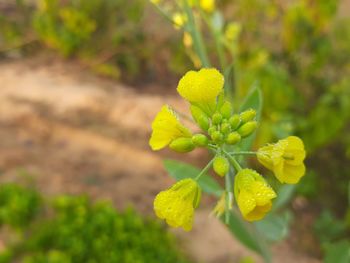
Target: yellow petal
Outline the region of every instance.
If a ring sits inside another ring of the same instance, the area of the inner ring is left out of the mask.
[[[180,123],[175,113],[171,110],[169,106],[164,105],[161,110],[157,115],[154,120],[152,124],[152,134],[150,139],[149,144],[153,150],[159,150],[165,147],[172,141],[177,138],[182,137],[191,137],[192,135],[190,131],[184,126]]]
[[[270,186],[265,183],[261,181],[256,181],[252,184],[251,189],[251,190],[254,195],[254,197],[256,201],[257,206],[264,206],[269,203],[272,201],[270,200],[276,197],[276,193],[274,191]]]
[[[245,219],[248,221],[254,221],[261,220],[266,214],[266,213],[270,211],[272,207],[272,203],[270,200],[270,202],[263,206],[256,206],[254,210],[253,210],[245,216]]]
[[[203,103],[211,102],[216,99],[216,98],[223,88],[224,82],[224,78],[222,74],[217,70],[213,68],[204,68],[198,71],[190,71],[185,74],[179,81],[177,89],[180,95],[185,99],[191,102],[205,102]]]
[[[295,136],[290,136],[285,139],[288,143],[285,149],[285,153],[283,153],[287,156],[291,156],[293,157],[292,160],[285,159],[287,160],[285,161],[292,165],[300,165],[304,160],[306,156],[306,153],[304,147],[303,141],[299,138]]]
[[[240,210],[244,218],[246,218],[247,215],[254,210],[256,206],[256,202],[252,194],[248,191],[244,189],[242,189],[239,194],[238,196],[237,203]]]
[[[271,144],[260,148],[258,151],[257,157],[259,162],[269,170],[273,170],[274,166],[278,165],[282,161],[282,157],[284,150],[284,146],[280,144],[276,143],[278,144]]]
[[[277,179],[282,183],[294,184],[298,183],[301,178],[305,175],[305,171],[306,169],[304,164],[302,163],[299,165],[291,165],[285,162],[281,165],[275,168],[274,171],[275,174]]]
[[[160,218],[165,220],[167,224],[173,227],[181,227],[187,231],[191,230],[193,222],[194,211],[194,207],[198,204],[200,197],[200,189],[196,182],[192,179],[185,179],[178,182],[168,189],[168,190],[160,192],[156,197],[154,201],[154,208],[156,215]]]

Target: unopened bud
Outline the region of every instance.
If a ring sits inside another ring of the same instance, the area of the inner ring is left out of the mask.
[[[205,135],[201,134],[197,134],[192,137],[192,141],[195,146],[201,147],[205,147],[208,143],[208,139]]]
[[[211,137],[213,133],[213,132],[217,131],[217,130],[216,126],[212,126],[208,129],[208,133]]]
[[[253,109],[249,109],[245,111],[240,114],[241,121],[244,123],[245,123],[254,119],[256,115],[256,111]]]
[[[229,134],[228,135],[226,139],[226,142],[231,145],[233,145],[237,143],[241,140],[241,135],[237,132],[233,132]]]
[[[214,113],[212,117],[212,120],[213,124],[220,124],[222,120],[222,115],[219,113]]]
[[[229,101],[225,101],[221,107],[220,110],[220,112],[224,118],[230,118],[232,110],[232,105]]]
[[[227,134],[231,131],[231,127],[229,123],[224,123],[222,124],[221,125],[221,129],[220,129],[223,134]]]
[[[198,107],[193,105],[192,104],[190,108],[191,112],[191,113],[195,121],[200,127],[202,130],[207,131],[209,127],[209,119],[207,115]]]
[[[246,123],[241,126],[237,131],[243,138],[248,136],[252,133],[254,132],[257,127],[257,122],[255,121],[250,121]]]
[[[191,138],[183,137],[179,138],[178,138],[172,141],[169,146],[171,149],[177,152],[183,153],[192,151],[195,147],[194,143],[193,143]]]
[[[241,123],[240,116],[238,114],[234,114],[229,120],[230,126],[231,124],[231,129],[234,130],[236,130],[240,124]]]
[[[225,157],[221,156],[216,156],[213,163],[213,168],[216,173],[220,176],[222,177],[226,175],[228,173],[229,169],[229,163],[227,159]]]
[[[215,143],[221,143],[223,141],[224,137],[222,133],[218,131],[214,131],[211,136],[211,137]]]

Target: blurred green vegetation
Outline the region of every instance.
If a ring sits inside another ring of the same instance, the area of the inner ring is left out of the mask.
[[[39,193],[32,189],[26,188],[13,184],[2,184],[0,188],[0,223],[6,247],[0,253],[0,262],[27,262],[43,263],[96,262],[123,262],[127,263],[144,262],[160,262],[183,263],[188,262],[177,247],[174,237],[165,231],[161,225],[153,220],[140,217],[134,210],[128,209],[123,212],[117,212],[110,203],[102,202],[93,203],[85,196],[60,196],[50,200],[43,198]]]
[[[299,185],[298,192],[307,197],[312,198],[334,210],[342,216],[345,214],[344,207],[346,206],[347,184],[350,179],[350,169],[347,164],[350,158],[349,152],[350,144],[349,130],[350,126],[350,38],[350,17],[338,17],[337,12],[340,0],[320,1],[301,0],[284,3],[259,0],[236,1],[235,8],[230,9],[231,1],[226,1],[223,10],[228,10],[225,15],[235,20],[241,28],[241,33],[237,41],[237,60],[235,64],[237,87],[237,101],[244,97],[249,87],[256,81],[260,83],[264,96],[263,121],[261,125],[257,145],[294,133],[304,139],[308,153],[308,174]]]
[[[260,0],[249,0],[245,1],[237,1],[236,10],[228,15],[238,21],[242,27],[242,32],[238,41],[237,82],[238,94],[245,94],[250,85],[256,81],[260,82],[264,96],[263,120],[258,139],[257,145],[294,133],[304,139],[308,153],[307,163],[308,173],[297,187],[297,193],[313,200],[315,206],[329,207],[339,218],[345,218],[347,211],[348,183],[350,179],[349,157],[350,141],[349,133],[350,123],[350,26],[350,17],[338,17],[337,12],[340,1],[336,0],[322,1],[299,0],[286,4]]]
[[[335,0],[322,0],[318,1],[302,0],[283,2],[279,1],[275,2],[260,0],[237,0],[234,8],[230,1],[225,1],[222,10],[227,10],[225,16],[232,18],[241,26],[241,33],[237,41],[237,60],[235,64],[236,74],[238,101],[244,96],[251,85],[256,81],[260,83],[264,96],[263,121],[258,134],[257,145],[293,134],[300,136],[305,142],[308,154],[307,166],[309,171],[296,188],[296,193],[311,200],[310,206],[314,207],[310,213],[321,213],[315,224],[314,232],[326,254],[327,262],[348,262],[328,258],[329,253],[336,249],[338,244],[344,247],[344,240],[349,240],[350,226],[348,219],[350,201],[348,201],[350,174],[349,162],[350,136],[350,17],[340,17],[337,12],[341,1]],[[345,256],[348,250],[344,249],[337,254]]]

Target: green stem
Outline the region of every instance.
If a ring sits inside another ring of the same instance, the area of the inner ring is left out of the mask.
[[[257,155],[257,152],[251,151],[241,151],[237,152],[229,152],[228,154],[232,156],[233,155]]]
[[[196,181],[200,179],[199,178],[209,170],[214,160],[214,157],[203,169],[195,178]]]
[[[210,67],[210,63],[207,55],[207,51],[206,51],[201,33],[197,27],[195,21],[192,10],[189,5],[187,1],[188,0],[184,0],[183,2],[184,8],[188,18],[188,30],[192,37],[195,50],[197,54],[201,60],[203,66],[206,67]]]
[[[218,31],[214,32],[214,38],[217,51],[221,67],[222,72],[224,72],[226,68],[227,64],[226,58],[224,52],[224,51],[220,42],[220,32],[216,32]]]
[[[230,211],[232,207],[233,193],[233,177],[231,171],[229,171],[225,176],[225,189],[226,193],[225,211],[225,223],[228,224],[229,224],[229,211]]]
[[[242,170],[242,169],[238,161],[232,156],[224,150],[223,151],[223,152],[226,156],[230,162],[233,167],[234,167],[237,172]]]
[[[154,6],[155,6],[159,13],[166,19],[174,25],[176,25],[172,18],[162,9],[156,4],[150,3]]]
[[[220,40],[221,34],[221,32],[213,27],[209,18],[208,15],[201,11],[201,15],[209,28],[214,38],[214,40],[221,68],[222,72],[224,72],[226,68],[227,64],[227,63],[223,46]]]
[[[208,145],[207,146],[211,149],[216,150],[219,148],[214,144],[208,143]]]

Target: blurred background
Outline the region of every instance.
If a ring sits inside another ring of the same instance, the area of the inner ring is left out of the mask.
[[[260,258],[237,241],[217,219],[209,216],[216,199],[206,195],[196,216],[193,231],[169,230],[154,217],[152,209],[154,196],[173,182],[163,167],[163,158],[186,160],[200,168],[208,157],[206,152],[196,151],[185,157],[166,151],[151,153],[148,143],[153,118],[163,104],[169,103],[182,112],[188,112],[187,106],[176,93],[177,80],[187,71],[201,66],[188,38],[162,16],[154,5],[145,0],[0,0],[0,262],[216,262],[261,262]],[[350,0],[216,0],[216,7],[231,24],[224,25],[226,38],[235,42],[235,61],[239,66],[235,101],[240,101],[254,82],[258,81],[263,92],[264,106],[255,148],[293,133],[303,139],[308,153],[307,174],[295,188],[291,189],[284,210],[287,218],[271,239],[274,262],[350,262],[350,11]],[[205,42],[210,54],[216,45],[203,28]],[[213,56],[214,65],[220,64]]]

